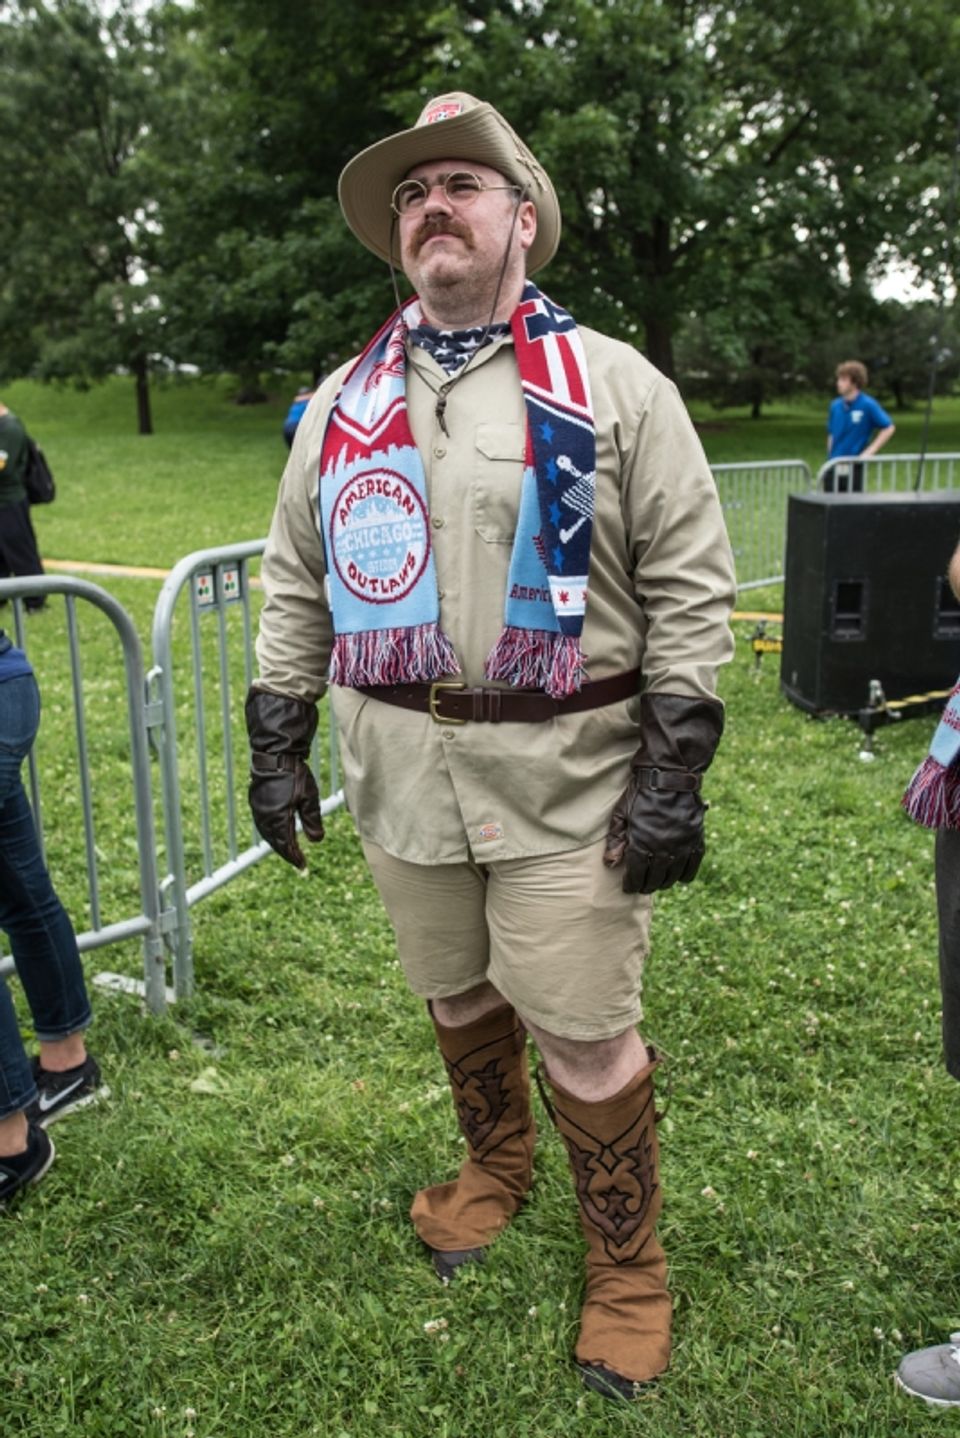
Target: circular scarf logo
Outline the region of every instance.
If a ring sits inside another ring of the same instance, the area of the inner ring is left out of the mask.
[[[403,599],[411,592],[425,568],[429,553],[427,518],[423,501],[409,480],[394,471],[379,469],[357,475],[342,487],[334,503],[330,523],[331,548],[337,572],[344,586],[357,598],[374,604],[387,604]]]

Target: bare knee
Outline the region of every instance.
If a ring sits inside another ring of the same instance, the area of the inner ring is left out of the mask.
[[[595,1102],[609,1097],[618,1092],[647,1064],[647,1052],[639,1033],[632,1027],[613,1037],[593,1041],[577,1040],[551,1034],[528,1022],[528,1027],[543,1057],[548,1076],[553,1081],[578,1097]]]
[[[437,1022],[446,1027],[459,1027],[475,1021],[497,1008],[503,1006],[506,1001],[493,985],[486,981],[461,994],[433,999],[430,1006],[433,1016]]]

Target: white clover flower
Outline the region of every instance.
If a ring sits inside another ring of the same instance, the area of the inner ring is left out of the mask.
[[[537,1305],[531,1305],[528,1309],[528,1316],[532,1318],[537,1317],[538,1313],[538,1309]]]
[[[294,1154],[286,1153],[281,1157],[280,1162],[284,1167],[292,1167],[296,1162]]]
[[[840,1285],[844,1291],[853,1291],[855,1287],[854,1281],[850,1280],[846,1280]]]
[[[77,1301],[82,1305],[86,1305],[90,1300],[88,1294],[82,1292],[77,1294]]]
[[[885,1337],[884,1332],[880,1327],[875,1326],[872,1331],[874,1338],[878,1341],[883,1341],[884,1337]]]
[[[749,1149],[746,1154],[747,1160],[756,1160],[759,1156],[759,1152],[754,1149]]]
[[[313,1197],[313,1206],[315,1209],[322,1210],[326,1208],[325,1201],[319,1197]]]
[[[48,1284],[42,1283],[36,1285],[35,1292],[39,1294],[44,1294],[49,1292]]]
[[[901,1331],[897,1328],[893,1328],[890,1333],[890,1337],[895,1343],[899,1344],[904,1340]]]
[[[716,1191],[712,1186],[708,1185],[701,1189],[701,1196],[708,1198],[716,1198]]]
[[[165,1416],[166,1410],[165,1405],[157,1405],[152,1410],[152,1416],[157,1419],[160,1419]]]
[[[191,1407],[186,1407],[184,1410],[184,1416],[188,1421],[192,1421],[197,1417],[197,1413],[195,1409]]]

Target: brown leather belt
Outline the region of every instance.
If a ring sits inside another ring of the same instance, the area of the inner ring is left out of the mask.
[[[586,711],[633,697],[638,693],[641,671],[635,670],[586,684],[577,692],[564,699],[556,700],[541,691],[470,687],[455,681],[387,686],[357,686],[357,691],[382,702],[428,714],[437,723],[460,724],[471,722],[541,722],[565,714]]]

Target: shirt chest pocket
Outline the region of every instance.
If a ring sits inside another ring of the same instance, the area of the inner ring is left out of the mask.
[[[487,543],[511,544],[514,539],[520,504],[525,448],[525,430],[520,424],[486,423],[477,426],[472,486],[473,496],[474,525],[477,533]]]

